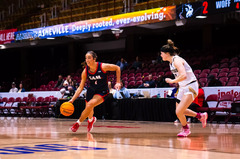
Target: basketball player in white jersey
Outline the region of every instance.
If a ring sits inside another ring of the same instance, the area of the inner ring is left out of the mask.
[[[174,79],[167,78],[165,79],[167,83],[178,83],[179,85],[179,90],[177,95],[177,99],[181,101],[180,102],[176,104],[176,114],[178,118],[182,125],[182,129],[180,133],[176,135],[179,137],[184,137],[189,136],[191,132],[188,125],[187,124],[186,116],[190,116],[198,118],[202,123],[203,128],[205,128],[207,123],[207,121],[206,123],[208,117],[207,113],[197,113],[187,108],[190,106],[190,105],[198,95],[198,83],[196,78],[191,68],[187,62],[182,58],[178,56],[179,52],[178,48],[174,46],[174,44],[172,40],[168,40],[168,43],[161,48],[161,56],[164,62],[165,61],[169,61],[170,65],[170,69],[176,78]]]

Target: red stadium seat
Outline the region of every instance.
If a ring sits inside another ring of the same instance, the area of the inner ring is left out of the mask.
[[[128,77],[128,75],[129,74],[125,73],[121,75],[121,78]]]
[[[219,64],[213,64],[211,67],[211,69],[218,68],[219,68]]]
[[[54,85],[56,83],[53,81],[51,81],[47,84]]]
[[[147,73],[146,71],[144,74],[143,72],[143,77],[145,77],[149,75],[148,71]]]
[[[155,80],[159,77],[157,76],[153,76],[152,79]]]
[[[44,100],[44,98],[42,97],[38,97],[36,100],[36,105],[42,105],[42,104]]]
[[[128,79],[127,81],[129,82],[132,81],[135,81],[135,77],[134,76],[129,78]]]
[[[46,88],[46,85],[41,85],[40,88]]]
[[[194,74],[200,74],[201,72],[201,70],[197,69],[199,70],[194,70]]]
[[[218,78],[225,77],[227,77],[228,73],[224,72],[218,74]]]
[[[208,76],[208,74],[207,73],[203,73],[203,72],[199,75],[199,79],[203,78],[207,78]]]
[[[228,73],[229,72],[229,68],[222,68],[219,73],[225,72]]]
[[[157,76],[157,72],[152,72],[153,77],[154,76]]]
[[[31,91],[36,91],[36,88],[32,88]]]
[[[137,87],[138,87],[143,84],[143,81],[141,80],[139,81],[137,81],[135,85]]]
[[[130,81],[128,84],[127,88],[135,88],[135,81]]]
[[[130,73],[128,76],[128,78],[133,77],[135,77],[135,73]]]
[[[146,82],[144,81],[149,81],[149,76],[145,76],[147,77],[144,77],[143,81]]]
[[[42,88],[37,88],[36,91],[42,91]]]
[[[239,82],[233,81],[229,81],[227,84],[227,86],[237,86],[237,83]]]
[[[160,76],[164,76],[165,73],[163,72],[158,72],[157,76],[162,75]]]
[[[231,63],[229,67],[231,68],[236,67],[238,67],[239,66],[237,62],[232,62],[234,63]]]
[[[223,84],[223,82],[228,82],[228,77],[223,77],[219,78],[219,82],[220,80]]]
[[[203,70],[202,70],[201,74],[205,73],[208,74],[210,73],[210,69],[205,69]]]
[[[219,69],[217,68],[213,69],[209,72],[212,73],[219,73]]]
[[[199,82],[203,83],[202,82],[206,84],[207,82],[207,78],[201,78],[200,77]]]
[[[139,76],[134,79],[137,81],[138,81],[142,80],[142,76]]]
[[[124,77],[123,76],[122,81],[128,81],[128,77]]]
[[[166,78],[167,77],[171,77],[172,76],[172,72],[170,71],[169,71],[165,73]]]
[[[228,68],[229,67],[228,63],[222,63],[219,68]]]
[[[235,67],[231,68],[229,72],[239,72],[239,68],[238,67]]]
[[[239,81],[239,77],[231,77],[229,80],[229,82],[233,81],[234,82],[238,82]]]
[[[238,72],[230,72],[228,75],[229,79],[231,77],[238,77]]]
[[[54,88],[54,91],[60,91],[60,88]],[[89,83],[85,83],[87,87],[87,85]]]

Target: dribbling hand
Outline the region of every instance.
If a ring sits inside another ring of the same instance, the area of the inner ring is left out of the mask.
[[[74,103],[72,102],[74,101],[70,100],[67,102]]]

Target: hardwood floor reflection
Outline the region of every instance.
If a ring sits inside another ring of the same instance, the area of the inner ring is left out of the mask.
[[[190,158],[198,159],[223,158],[239,158],[240,154],[240,125],[226,124],[209,124],[203,129],[200,124],[190,124],[192,134],[186,138],[179,138],[175,136],[181,128],[181,124],[154,122],[126,121],[114,121],[98,120],[95,125],[92,133],[87,133],[85,121],[76,133],[72,133],[67,129],[76,121],[71,119],[39,118],[20,118],[0,117],[0,159],[42,158],[46,159],[51,158],[62,158],[66,159],[85,158],[137,158],[141,159],[146,158],[171,158],[175,159]]]

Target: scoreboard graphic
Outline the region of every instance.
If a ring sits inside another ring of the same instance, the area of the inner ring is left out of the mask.
[[[205,0],[201,2],[187,3],[176,6],[176,13],[177,19],[184,19],[195,18],[198,16],[204,16],[218,14],[230,12],[235,11],[240,11],[240,0]]]

